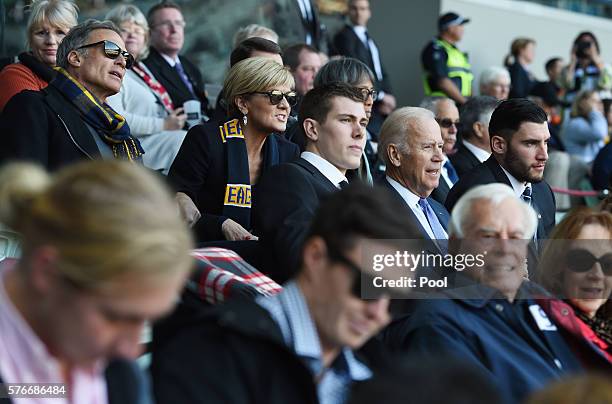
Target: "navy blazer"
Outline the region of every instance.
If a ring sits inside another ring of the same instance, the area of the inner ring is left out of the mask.
[[[40,91],[23,91],[10,99],[0,117],[0,134],[2,141],[0,148],[0,164],[13,160],[26,160],[36,162],[49,170],[56,170],[68,164],[86,159],[100,158],[100,152],[92,134],[84,122],[78,110],[52,84],[47,87]]]
[[[142,62],[147,66],[154,76],[164,87],[168,93],[173,103],[175,108],[183,107],[184,102],[194,99],[194,97],[177,72],[162,56],[162,55],[151,46],[149,56]],[[201,102],[201,109],[202,113],[208,114],[209,110],[208,100],[205,94],[203,78],[198,68],[193,63],[183,56],[179,56],[180,62],[191,83],[197,100]]]
[[[384,339],[387,346],[393,349],[421,355],[450,355],[469,362],[482,369],[491,379],[491,383],[499,388],[506,403],[519,403],[532,392],[561,377],[582,371],[579,361],[573,354],[556,327],[549,321],[540,307],[530,298],[531,292],[540,288],[527,281],[518,292],[526,296],[511,303],[495,290],[482,285],[475,285],[445,292],[438,298],[417,301],[412,313],[397,319],[384,331]]]
[[[406,202],[390,183],[385,178],[380,181],[379,185],[386,189],[406,208],[403,214],[406,214],[418,229],[425,240],[431,240],[427,232],[409,206],[407,206]],[[436,214],[438,219],[445,230],[448,232],[448,223],[450,219],[450,215],[444,206],[428,196],[427,201]],[[437,245],[433,242],[427,246],[429,252],[437,253],[441,252]]]
[[[463,176],[453,187],[450,191],[445,202],[445,206],[450,213],[458,199],[470,189],[476,186],[491,183],[504,183],[511,187],[511,182],[502,169],[492,154],[491,157]],[[546,239],[555,225],[555,218],[556,208],[554,195],[549,185],[544,180],[538,183],[532,183],[532,207],[537,211],[538,217],[538,224],[537,235],[538,239]]]
[[[209,122],[195,126],[189,130],[169,171],[168,180],[176,192],[182,192],[188,195],[198,208],[203,217],[193,226],[199,242],[218,240],[225,240],[221,231],[221,226],[226,217],[222,216],[223,212],[225,191],[227,183],[227,144],[223,142],[219,133],[219,123]],[[266,140],[263,147],[261,179],[272,166],[273,159],[269,151],[270,142],[275,142],[277,146],[279,163],[289,162],[298,157],[299,153],[298,147],[281,136],[276,134],[270,134]],[[253,206],[256,199],[255,190],[259,185],[251,184],[253,191]],[[250,216],[253,217],[253,209]]]
[[[292,277],[297,272],[302,245],[313,218],[322,198],[339,190],[334,183],[330,182],[314,165],[301,158],[292,162],[274,167],[263,175],[255,191],[256,195],[253,204],[252,223],[256,234],[265,253],[263,271],[281,284]]]
[[[592,183],[595,190],[612,189],[612,143],[609,143],[600,150],[594,161],[592,169]]]
[[[449,158],[458,175],[460,178],[465,174],[470,171],[477,166],[481,164],[477,157],[464,145],[463,142],[459,141],[457,151],[453,154],[449,156]]]

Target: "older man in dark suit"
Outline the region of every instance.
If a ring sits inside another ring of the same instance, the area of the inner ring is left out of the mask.
[[[198,68],[184,56],[179,56],[184,44],[184,32],[185,22],[180,7],[172,1],[162,1],[151,8],[147,14],[147,18],[150,29],[150,55],[143,61],[156,78],[166,89],[174,105],[179,108],[188,100],[198,100],[201,104],[201,110],[204,115],[208,113],[208,100],[205,93],[203,79]]]
[[[409,107],[403,107],[393,112],[387,119],[381,129],[379,148],[379,156],[386,166],[386,176],[381,185],[385,187],[402,202],[406,209],[405,213],[410,217],[425,239],[432,240],[438,252],[445,253],[447,248],[447,227],[449,216],[444,206],[434,200],[430,196],[439,183],[443,158],[443,143],[440,128],[436,121],[432,112],[423,108]]]
[[[336,191],[347,183],[346,171],[359,167],[366,140],[365,129],[368,121],[361,91],[345,84],[339,83],[316,88],[307,93],[303,100],[300,112],[300,123],[306,136],[306,149],[296,161],[274,167],[263,175],[257,187],[253,207],[253,218],[254,234],[258,235],[265,253],[264,272],[268,273],[278,282],[282,282],[290,278],[298,267],[298,261],[303,241],[321,199],[325,196]]]

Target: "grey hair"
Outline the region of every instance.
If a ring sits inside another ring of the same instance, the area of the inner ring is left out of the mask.
[[[437,115],[438,105],[439,102],[443,100],[451,100],[450,98],[442,96],[428,96],[424,98],[423,99],[419,105],[419,107],[426,109],[434,113],[434,115]]]
[[[494,82],[498,77],[502,76],[506,78],[509,83],[511,80],[510,75],[507,69],[502,67],[496,66],[490,66],[483,71],[480,76],[479,83],[480,87],[487,86]]]
[[[488,114],[489,116],[495,108],[496,108],[500,101],[491,96],[476,96],[469,99],[460,109],[461,135],[464,139],[469,139],[473,138],[475,134],[473,128],[474,123],[479,122],[485,122]]]
[[[425,119],[435,119],[434,113],[424,108],[416,107],[402,107],[392,112],[385,120],[381,128],[379,136],[379,145],[378,147],[379,157],[387,166],[391,166],[387,152],[388,147],[393,143],[405,151],[407,151],[408,146],[406,141],[410,134],[413,125],[420,120]]]
[[[233,43],[232,49],[236,48],[240,43],[249,38],[254,37],[263,37],[266,39],[270,38],[271,41],[278,43],[279,37],[277,33],[273,30],[264,26],[256,24],[250,24],[246,26],[239,28],[234,35],[232,43]]]
[[[355,86],[360,84],[364,79],[368,79],[373,83],[375,82],[374,75],[370,68],[358,59],[347,57],[342,57],[328,62],[321,67],[314,79],[314,87],[320,87],[332,83],[341,82]]]
[[[123,4],[111,9],[106,15],[105,19],[111,21],[118,27],[120,27],[122,23],[129,22],[137,25],[144,29],[145,33],[145,41],[144,46],[139,55],[131,55],[138,60],[143,60],[149,55],[149,26],[146,18],[139,8],[133,5]]]
[[[497,206],[507,199],[514,200],[520,206],[524,213],[524,227],[525,231],[524,236],[525,239],[531,239],[535,233],[537,228],[537,214],[533,208],[518,198],[511,187],[502,183],[491,183],[474,187],[464,194],[457,202],[453,208],[449,225],[448,235],[463,239],[465,223],[475,218],[470,217],[474,203],[481,200],[489,201],[493,206]]]
[[[93,19],[89,19],[72,28],[64,38],[60,44],[57,51],[56,62],[57,66],[67,69],[69,67],[68,58],[70,52],[82,46],[87,44],[88,39],[91,32],[100,29],[106,29],[116,32],[119,36],[121,35],[119,29],[110,21],[101,21]],[[80,50],[78,51],[84,53],[86,50]]]

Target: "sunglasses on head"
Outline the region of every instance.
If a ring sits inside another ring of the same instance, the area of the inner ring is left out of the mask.
[[[447,129],[454,125],[456,126],[454,127],[458,127],[460,123],[460,121],[452,121],[451,119],[447,118],[439,119],[441,118],[436,118],[436,120],[440,126],[441,127]]]
[[[358,266],[339,252],[329,249],[328,254],[331,261],[339,263],[349,268],[353,276],[353,282],[351,288],[351,294],[358,299],[369,301],[378,300],[388,295],[388,291],[383,288],[377,288],[373,287],[368,290],[368,298],[363,298],[362,287],[362,277],[366,277],[368,282],[371,284],[372,277],[366,273]]]
[[[376,100],[378,96],[378,91],[374,89],[363,88],[361,87],[357,89],[361,92],[363,99],[366,100],[367,100],[368,96],[371,96],[373,100]]]
[[[134,59],[132,55],[128,52],[122,49],[115,43],[111,41],[105,40],[81,46],[75,49],[80,49],[97,46],[103,44],[103,48],[105,56],[109,58],[114,60],[121,56],[125,59],[126,65],[126,69],[130,69],[134,63]]]
[[[251,94],[256,94],[267,95],[271,104],[273,105],[277,105],[281,102],[284,97],[292,108],[294,106],[297,104],[297,94],[295,91],[291,91],[284,93],[279,90],[273,90],[266,92],[254,92]]]
[[[612,276],[612,253],[609,253],[597,258],[590,251],[583,249],[571,249],[566,256],[566,265],[571,271],[579,273],[590,271],[593,267],[595,263],[599,262],[603,272],[607,276]]]

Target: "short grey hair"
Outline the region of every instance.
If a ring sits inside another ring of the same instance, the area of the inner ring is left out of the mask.
[[[489,85],[502,75],[509,82],[511,82],[511,78],[509,73],[507,69],[502,67],[496,66],[490,66],[483,71],[480,76],[479,83],[480,87],[487,86]]]
[[[389,167],[390,163],[387,152],[388,147],[392,144],[396,145],[400,148],[407,152],[408,145],[406,141],[412,129],[413,124],[418,121],[424,119],[435,119],[434,113],[426,109],[418,107],[402,107],[392,112],[385,120],[381,128],[379,136],[379,147],[378,145],[379,158]]]
[[[474,187],[467,192],[458,200],[453,209],[449,223],[449,228],[448,235],[463,239],[465,226],[468,221],[476,219],[471,217],[472,207],[478,201],[485,200],[490,202],[493,206],[497,206],[507,199],[513,200],[520,206],[524,213],[524,239],[531,239],[536,232],[538,221],[536,212],[532,207],[518,198],[511,187],[502,183],[491,183]]]
[[[112,30],[121,36],[119,29],[110,21],[101,21],[93,19],[89,19],[77,25],[70,30],[59,45],[57,52],[56,62],[57,66],[67,69],[69,67],[68,56],[70,52],[82,46],[87,44],[88,39],[91,32],[100,29]],[[84,49],[78,51],[84,54],[88,50]]]
[[[466,140],[472,139],[475,135],[473,127],[474,123],[479,122],[485,123],[487,116],[490,118],[490,116],[500,102],[494,97],[484,95],[486,96],[476,96],[469,99],[460,109],[461,135]]]
[[[263,37],[272,41],[278,44],[279,37],[277,33],[273,30],[267,27],[257,24],[250,24],[246,26],[239,28],[234,35],[232,43],[233,43],[232,49],[236,48],[243,41],[252,37]]]
[[[438,103],[443,100],[447,100],[451,101],[451,99],[447,97],[441,96],[428,96],[424,98],[423,99],[420,104],[419,107],[426,109],[434,113],[434,115],[437,115],[438,107]]]
[[[105,19],[114,23],[117,27],[126,22],[133,23],[141,27],[145,32],[145,41],[144,46],[139,55],[131,55],[138,60],[143,60],[149,55],[149,26],[146,18],[139,8],[133,5],[124,4],[113,8],[106,15]]]

